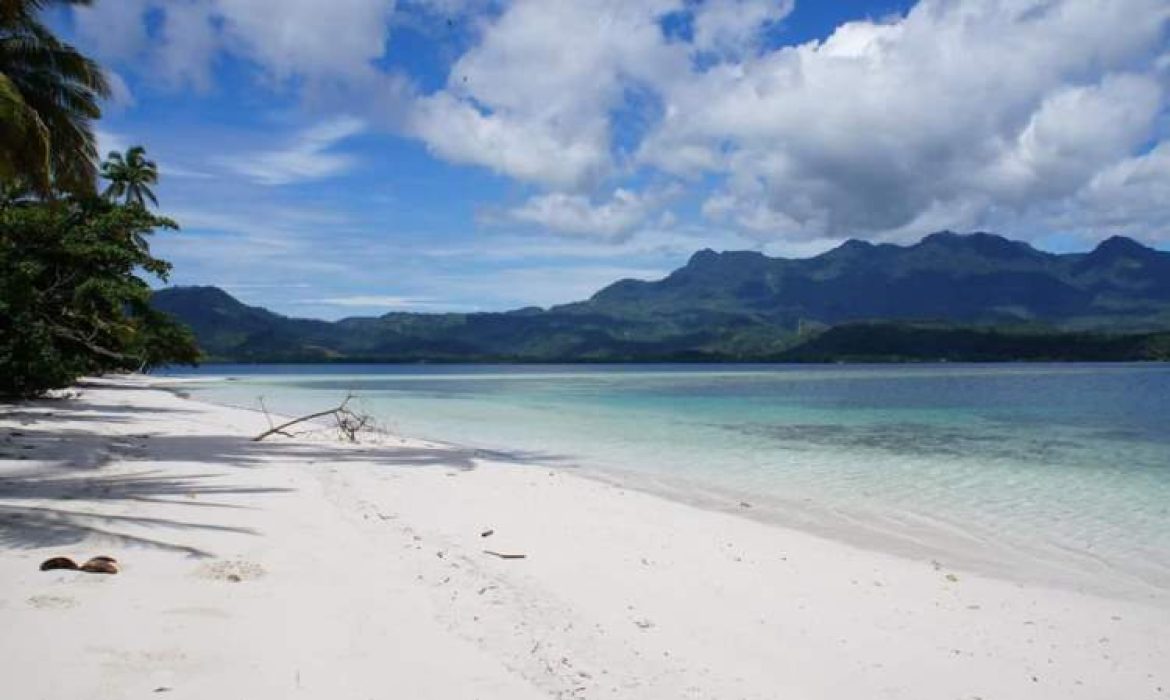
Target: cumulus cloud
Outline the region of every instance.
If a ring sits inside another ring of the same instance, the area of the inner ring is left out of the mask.
[[[759,44],[759,34],[768,25],[778,22],[791,13],[794,7],[794,0],[709,0],[695,8],[693,20],[693,44],[698,51],[713,52],[728,56],[738,56],[757,48]]]
[[[223,32],[230,45],[272,71],[276,78],[318,74],[343,75],[363,68],[370,61],[384,55],[388,33],[387,24],[395,8],[395,0],[281,0],[277,10],[271,2],[263,0],[214,0],[214,11],[223,21]]]
[[[281,148],[265,151],[248,152],[218,159],[220,164],[262,185],[283,185],[335,176],[352,168],[357,162],[353,156],[332,151],[335,146],[346,139],[363,132],[366,127],[362,120],[351,117],[341,117],[320,124],[301,132],[294,137],[291,143]]]
[[[209,88],[216,56],[223,51],[253,62],[275,81],[300,78],[312,81],[345,79],[372,74],[371,62],[384,55],[389,34],[389,22],[395,10],[395,0],[282,0],[276,5],[269,0],[118,0],[75,9],[79,33],[104,56],[129,63],[148,56],[152,68],[179,87]],[[157,22],[158,30],[151,36],[149,27]]]
[[[510,112],[488,112],[471,100],[461,100],[447,93],[440,93],[418,101],[410,115],[410,132],[428,143],[433,152],[447,160],[484,166],[507,176],[554,186],[573,187],[585,182],[597,182],[607,173],[609,161],[607,123],[603,118],[594,119],[576,129],[565,129],[554,123],[544,123]]]
[[[1083,230],[1090,228],[1134,235],[1163,243],[1170,243],[1170,142],[1163,142],[1149,152],[1122,161],[1094,175],[1087,185],[1079,190],[1074,197],[1058,204],[1054,211],[1040,212],[1040,223],[1066,230]]]
[[[560,192],[552,192],[531,197],[521,205],[508,211],[506,216],[508,220],[525,224],[556,233],[605,239],[619,239],[628,235],[648,220],[659,208],[667,195],[663,193],[637,193],[630,190],[618,188],[607,201],[595,202],[589,196]]]
[[[677,0],[517,0],[484,26],[481,41],[459,58],[451,68],[447,88],[422,100],[412,122],[412,133],[426,141],[436,153],[454,161],[484,166],[509,176],[564,189],[591,187],[613,172],[611,141],[613,111],[624,105],[629,90],[664,84],[688,71],[687,49],[668,43],[660,25],[661,17],[681,6]]]
[[[1170,61],[1167,40],[1170,0],[921,0],[902,16],[845,23],[822,40],[782,46],[793,0],[362,0],[285,0],[276,13],[268,0],[122,0],[76,9],[80,30],[103,54],[128,62],[145,55],[173,83],[207,88],[219,53],[251,61],[273,80],[298,86],[349,84],[355,113],[424,142],[435,156],[453,163],[480,167],[546,190],[509,212],[508,219],[548,230],[612,241],[638,229],[663,203],[634,185],[647,171],[687,182],[705,218],[761,239],[828,240],[854,235],[904,239],[934,228],[1020,223],[1038,227],[1111,226],[1148,236],[1170,228],[1170,214],[1156,198],[1164,195]],[[417,10],[469,19],[471,30],[454,52],[443,87],[424,94],[375,66],[393,47],[394,16]],[[234,164],[239,172],[270,185],[341,172],[352,162],[310,134],[289,147]],[[663,29],[669,18],[682,18],[684,33]]]
[[[955,220],[971,220],[1001,209],[1024,210],[1075,195],[1099,173],[1126,158],[1155,135],[1156,118],[1166,104],[1166,80],[1157,63],[1170,10],[1167,0],[922,0],[907,16],[886,22],[855,22],[841,26],[825,41],[787,47],[735,62],[724,62],[665,91],[665,118],[640,146],[641,161],[675,173],[716,172],[726,176],[726,186],[707,201],[706,212],[752,229],[774,228],[780,235],[907,234],[924,222],[944,223],[949,209]]]

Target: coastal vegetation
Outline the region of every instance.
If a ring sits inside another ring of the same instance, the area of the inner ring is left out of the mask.
[[[658,281],[622,280],[603,289],[588,300],[547,309],[529,308],[503,313],[393,314],[329,322],[287,317],[243,304],[217,288],[197,287],[160,290],[152,303],[189,323],[210,358],[225,361],[270,362],[388,361],[397,362],[573,362],[726,361],[799,362],[873,361],[1166,360],[1170,323],[1170,255],[1121,237],[1110,238],[1089,253],[1051,254],[996,235],[939,233],[910,246],[876,245],[855,241],[809,259],[771,258],[756,252],[699,252],[684,266]]]
[[[101,67],[53,35],[38,16],[50,4],[87,4],[82,0],[0,0],[0,395],[27,397],[72,384],[81,375],[122,370],[140,370],[168,363],[191,363],[199,357],[191,331],[150,305],[151,289],[146,277],[166,281],[171,265],[150,253],[149,238],[156,231],[178,229],[177,223],[149,211],[146,203],[158,204],[150,186],[157,182],[157,169],[139,146],[125,154],[112,153],[100,172],[110,183],[105,197],[97,195],[97,155],[94,122],[101,116],[100,101],[110,92]]]
[[[852,240],[811,259],[772,258],[752,251],[699,251],[682,267],[658,281],[620,280],[577,303],[499,313],[393,314],[331,322],[289,318],[241,303],[216,288],[181,288],[152,293],[150,282],[166,283],[171,265],[150,252],[152,234],[179,228],[175,222],[154,212],[160,170],[141,145],[110,154],[99,167],[94,127],[111,87],[100,66],[54,35],[41,17],[49,6],[88,5],[90,0],[0,0],[0,394],[31,397],[87,374],[194,362],[202,356],[224,361],[273,362],[377,361],[381,362],[874,361],[1149,360],[1170,356],[1170,255],[1122,237],[1109,238],[1088,253],[1052,254],[996,235],[938,232],[909,247]]]

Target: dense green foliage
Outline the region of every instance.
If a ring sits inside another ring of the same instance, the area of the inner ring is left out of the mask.
[[[152,256],[145,240],[155,229],[173,229],[175,224],[136,205],[122,206],[92,197],[51,202],[29,201],[0,205],[0,395],[34,396],[48,389],[67,386],[80,375],[118,370],[138,370],[166,363],[192,363],[199,357],[191,332],[149,305],[151,290],[139,271],[165,281],[170,265]]]
[[[1127,334],[1114,334],[1083,332],[1041,332],[1015,329],[955,327],[933,324],[889,323],[855,323],[835,327],[783,353],[778,359],[790,362],[908,362],[1081,361],[1170,361],[1170,332]]]
[[[145,208],[146,200],[158,204],[149,186],[157,182],[157,168],[137,146],[125,157],[112,152],[103,173],[111,179],[108,201],[96,197],[97,157],[93,122],[101,116],[100,102],[110,91],[101,67],[55,36],[42,21],[41,12],[51,5],[87,5],[90,0],[0,0],[0,396],[29,397],[70,384],[83,374],[144,369],[167,363],[193,363],[199,356],[193,333],[150,305],[151,291],[142,274],[166,281],[170,265],[151,255],[148,238],[155,230],[178,228],[170,220],[152,215]]]
[[[258,362],[339,361],[707,361],[879,359],[1131,359],[1157,356],[1154,348],[1142,350],[1145,334],[1170,328],[1170,255],[1119,237],[1107,240],[1090,253],[1054,255],[986,233],[962,236],[944,232],[907,247],[851,242],[817,257],[801,260],[770,258],[754,252],[699,252],[688,264],[658,282],[620,281],[582,302],[545,310],[533,308],[504,313],[436,314],[391,313],[377,318],[350,318],[335,323],[289,318],[243,304],[216,288],[182,288],[158,292],[154,304],[191,324],[206,352],[214,359]],[[914,321],[919,325],[850,326],[865,320]],[[1012,330],[984,336],[988,327]],[[943,325],[923,326],[921,321],[939,319]]]

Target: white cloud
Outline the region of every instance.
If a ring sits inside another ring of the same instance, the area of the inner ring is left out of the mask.
[[[165,179],[170,177],[197,180],[210,180],[216,178],[213,174],[205,171],[189,168],[169,162],[159,163],[160,177]]]
[[[136,103],[135,96],[127,83],[121,74],[116,71],[111,70],[107,70],[106,73],[110,88],[110,94],[107,103],[109,107],[116,111],[122,111],[134,107]]]
[[[508,220],[533,226],[556,233],[604,239],[619,239],[629,234],[642,225],[661,207],[668,195],[664,193],[639,193],[619,188],[605,201],[595,202],[586,196],[561,192],[553,192],[534,196],[505,214]]]
[[[162,75],[175,87],[188,87],[201,91],[208,91],[213,86],[213,61],[222,44],[221,37],[215,25],[216,18],[209,3],[181,0],[168,4],[162,17],[159,42],[153,49],[158,54],[157,61]]]
[[[1156,135],[1156,118],[1166,105],[1166,79],[1156,64],[1170,11],[1168,0],[923,0],[905,17],[886,22],[856,22],[840,26],[830,38],[718,65],[685,81],[674,82],[664,93],[665,118],[640,146],[640,162],[681,174],[716,172],[727,176],[726,186],[706,203],[708,214],[756,230],[773,229],[782,236],[829,237],[845,234],[920,235],[917,223],[977,222],[1010,210],[1020,216],[1063,198],[1073,197],[1097,175],[1129,156]]]
[[[101,2],[88,6],[75,6],[73,11],[78,29],[85,42],[95,50],[98,55],[109,61],[129,61],[135,59],[146,49],[150,42],[144,18],[153,0],[120,0],[116,2]]]
[[[794,8],[795,0],[708,0],[695,10],[693,21],[693,42],[697,50],[731,56],[738,56],[753,51],[759,45],[759,34],[765,26],[778,22],[790,14]]]
[[[419,100],[410,118],[410,132],[428,143],[434,153],[448,160],[486,166],[499,173],[524,180],[564,187],[571,187],[600,180],[608,173],[607,124],[600,117],[576,130],[562,129],[505,113],[487,113],[470,101],[461,101],[445,92]]]
[[[75,9],[78,28],[83,38],[105,58],[131,64],[148,57],[148,76],[158,72],[175,86],[207,89],[211,84],[216,55],[224,51],[253,62],[277,82],[299,77],[311,82],[368,77],[374,72],[371,62],[384,55],[396,0],[280,0],[279,4],[268,0],[118,0]],[[147,28],[157,22],[154,37]]]
[[[724,191],[711,196],[704,201],[701,208],[703,215],[714,222],[729,222],[748,232],[785,238],[792,237],[800,237],[801,231],[816,222],[810,219],[798,220],[787,214],[769,207],[758,192],[746,195],[728,191]]]
[[[1149,152],[1120,162],[1094,175],[1088,184],[1068,200],[1058,204],[1053,211],[1042,212],[1039,223],[1065,230],[1082,230],[1087,226],[1097,230],[1125,234],[1163,243],[1170,243],[1170,142],[1164,142]]]
[[[663,15],[681,6],[679,0],[517,0],[482,29],[482,40],[463,55],[451,68],[446,89],[421,100],[410,131],[427,142],[438,155],[459,162],[481,165],[510,176],[563,189],[591,187],[614,172],[611,151],[611,113],[625,102],[626,90],[658,85],[685,74],[689,61],[686,48],[667,43],[658,21]]]
[[[332,152],[332,148],[344,140],[365,131],[364,121],[351,117],[339,117],[300,132],[288,146],[274,150],[245,153],[217,159],[219,163],[259,184],[270,185],[283,185],[335,176],[352,168],[357,162],[353,156]]]
[[[504,215],[514,222],[612,243],[641,230],[655,213],[654,194],[627,184],[648,171],[687,180],[709,221],[733,227],[754,239],[829,240],[852,235],[907,239],[933,228],[999,225],[1025,235],[1023,227],[1115,226],[1149,236],[1170,227],[1164,204],[1164,143],[1170,128],[1170,54],[1166,46],[1170,0],[921,0],[904,16],[843,24],[824,40],[783,47],[762,44],[763,29],[773,42],[793,8],[792,0],[424,0],[404,4],[389,0],[285,0],[275,12],[271,0],[119,0],[76,9],[80,31],[101,55],[180,85],[209,88],[222,53],[252,62],[269,82],[342,104],[369,122],[420,139],[441,159],[480,167],[546,189]],[[471,30],[442,51],[455,51],[443,88],[419,96],[410,80],[375,67],[394,49],[395,13],[419,11],[455,17]],[[231,168],[259,183],[280,184],[339,174],[353,165],[352,157],[330,150],[345,135],[307,132],[286,147],[231,159]],[[692,40],[664,36],[661,20],[689,13]]]
[[[368,63],[384,54],[389,32],[388,23],[395,8],[395,0],[282,0],[276,5],[270,0],[215,0],[213,11],[223,21],[223,32],[230,48],[264,66],[279,80],[295,76],[346,75],[367,69]]]
[[[354,295],[352,296],[331,297],[299,300],[298,304],[361,308],[373,308],[371,307],[398,309],[408,309],[437,304],[435,300],[386,295]]]

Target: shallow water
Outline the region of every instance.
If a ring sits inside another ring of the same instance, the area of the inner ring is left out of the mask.
[[[331,406],[348,390],[359,393],[363,407],[396,432],[509,453],[535,462],[596,470],[651,489],[717,505],[751,502],[751,514],[896,542],[914,554],[946,554],[962,548],[969,563],[1023,569],[1043,561],[1048,573],[1069,583],[1101,578],[1165,590],[1170,581],[1170,365],[695,366],[675,365],[597,366],[214,366],[199,369],[198,374],[234,379],[189,385],[196,398],[254,408],[262,395],[273,412],[296,413]]]

